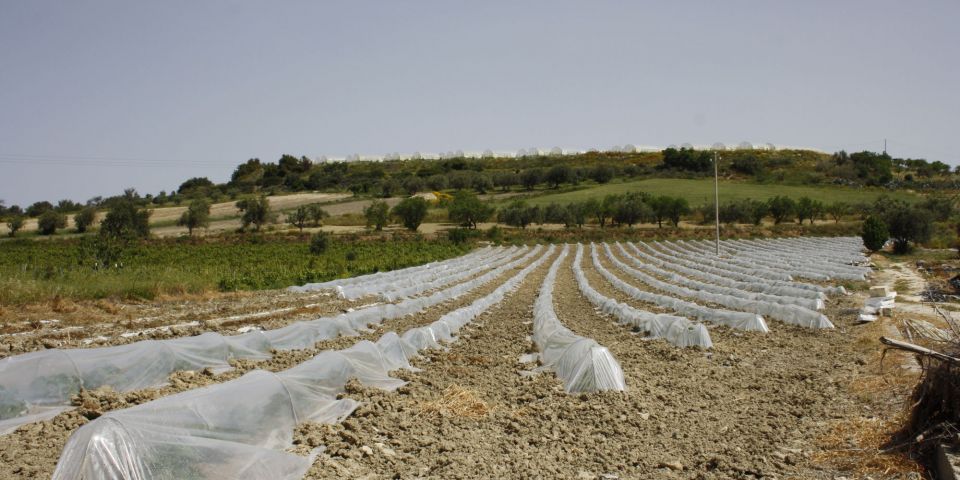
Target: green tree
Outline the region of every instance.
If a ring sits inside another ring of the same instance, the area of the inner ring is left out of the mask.
[[[691,211],[687,199],[680,197],[670,197],[668,201],[666,201],[667,205],[666,210],[666,216],[670,221],[674,227],[678,227],[680,221],[683,216],[689,214]]]
[[[520,184],[520,178],[516,173],[510,172],[499,172],[493,175],[493,185],[505,192],[509,190],[512,186]]]
[[[149,221],[150,211],[137,205],[135,191],[128,190],[125,195],[112,202],[110,207],[104,219],[100,225],[100,235],[105,237],[128,240],[148,237],[150,232]]]
[[[292,225],[298,228],[300,232],[302,232],[310,218],[309,208],[305,205],[301,205],[292,212],[289,213],[287,217],[287,222]]]
[[[19,230],[23,228],[25,216],[16,214],[9,217],[6,222],[9,231],[8,234],[10,237],[14,237]]]
[[[420,178],[416,176],[411,176],[403,180],[402,185],[405,192],[410,196],[414,195],[419,192],[424,190],[425,186],[424,181]]]
[[[534,189],[542,181],[543,175],[543,171],[540,169],[533,168],[535,169],[525,169],[520,175],[520,182],[525,189],[529,191]]]
[[[745,210],[751,223],[756,226],[759,226],[762,222],[763,218],[769,214],[769,208],[768,203],[757,200],[747,199],[744,200]]]
[[[635,224],[653,217],[653,211],[647,203],[644,196],[637,193],[632,192],[619,197],[612,215],[613,220],[618,224],[625,224],[631,227]]]
[[[596,182],[600,184],[603,184],[607,183],[614,178],[616,172],[613,167],[606,165],[598,165],[589,171],[589,177]]]
[[[933,226],[933,217],[931,213],[924,209],[912,207],[902,207],[889,212],[885,220],[890,236],[893,240],[893,247],[894,253],[901,254],[908,253],[912,248],[910,243],[919,244],[929,240],[932,234]]]
[[[538,207],[531,207],[521,200],[515,200],[497,212],[498,221],[507,225],[524,229],[529,225],[537,220],[540,215]]]
[[[208,228],[210,221],[210,203],[205,199],[201,198],[197,198],[190,203],[177,222],[178,225],[188,228],[188,235],[192,236],[193,230],[197,228]]]
[[[82,209],[74,215],[73,219],[76,230],[79,233],[85,233],[95,220],[96,214],[96,208],[89,206]]]
[[[850,205],[846,203],[841,201],[837,201],[830,204],[825,207],[825,211],[829,216],[835,220],[835,223],[839,223],[839,220],[850,213],[851,209]]]
[[[271,208],[270,203],[267,197],[262,195],[258,197],[246,199],[236,202],[235,207],[242,213],[241,217],[242,229],[245,229],[251,225],[255,225],[255,230],[258,231],[265,225],[275,221],[276,217]]]
[[[55,233],[58,228],[65,228],[67,225],[67,217],[63,214],[54,210],[49,210],[40,215],[38,222],[38,230],[41,235],[51,235]]]
[[[585,203],[583,201],[578,203],[572,203],[567,205],[566,208],[568,212],[568,218],[572,221],[572,225],[581,228],[586,223],[589,213]]]
[[[392,208],[392,215],[400,219],[404,227],[411,231],[416,231],[428,214],[429,204],[423,197],[407,197]]]
[[[374,200],[371,204],[364,208],[364,215],[366,218],[366,225],[368,228],[373,227],[376,231],[380,231],[388,224],[389,216],[389,207],[385,201]]]
[[[321,226],[322,220],[330,217],[330,214],[318,204],[309,204],[308,209],[309,217],[315,227]]]
[[[459,224],[467,226],[472,229],[475,229],[479,223],[489,219],[493,214],[495,210],[493,207],[483,202],[474,194],[467,191],[461,190],[454,193],[450,206],[448,208],[448,216],[450,220]]]
[[[793,215],[796,209],[796,202],[791,198],[784,196],[776,196],[768,200],[767,204],[769,213],[773,219],[775,224],[780,224],[784,220]]]
[[[795,207],[794,212],[795,215],[799,224],[803,224],[803,220],[810,220],[811,224],[822,212],[824,208],[821,202],[812,199],[805,196],[800,198]]]
[[[555,165],[548,170],[545,177],[546,181],[551,184],[555,188],[559,188],[560,185],[564,183],[571,183],[574,179],[574,173],[570,167],[566,165]]]
[[[889,237],[889,233],[886,224],[880,218],[871,215],[863,222],[861,233],[861,237],[866,248],[873,252],[881,250]]]

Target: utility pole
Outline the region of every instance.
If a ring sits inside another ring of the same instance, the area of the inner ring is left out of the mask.
[[[716,255],[720,257],[720,238],[719,215],[719,205],[718,182],[718,165],[719,157],[718,152],[714,151],[715,182],[715,218],[716,240]]]
[[[885,137],[884,142],[884,147],[883,152],[886,156],[887,152],[887,140]]]

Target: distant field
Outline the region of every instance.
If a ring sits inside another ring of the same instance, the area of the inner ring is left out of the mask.
[[[563,203],[577,202],[610,194],[621,194],[629,192],[640,191],[656,195],[668,195],[684,197],[694,206],[713,202],[714,184],[712,179],[646,179],[635,181],[591,186],[581,189],[553,194],[550,193],[528,197],[528,203],[535,205],[544,205],[552,202]],[[839,186],[788,186],[772,184],[759,184],[740,182],[720,181],[720,202],[749,198],[764,200],[780,194],[795,198],[806,196],[828,203],[839,201],[851,203],[870,202],[883,194],[908,201],[914,201],[920,198],[917,194],[899,191],[890,192],[878,189],[861,189]]]

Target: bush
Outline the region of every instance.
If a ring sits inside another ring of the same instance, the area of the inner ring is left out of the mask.
[[[86,207],[75,214],[73,219],[76,230],[79,233],[85,233],[89,227],[95,221],[96,211],[94,207]]]
[[[314,255],[320,255],[326,252],[329,246],[330,242],[329,234],[321,231],[313,235],[309,247],[309,251]]]
[[[41,235],[51,235],[55,233],[57,229],[66,227],[67,223],[67,219],[65,215],[53,210],[49,210],[40,215],[38,222],[38,230]]]
[[[453,243],[458,245],[463,244],[467,242],[475,236],[475,231],[465,228],[456,228],[448,230],[447,235],[448,239]]]
[[[861,232],[861,237],[866,248],[872,252],[881,251],[889,236],[886,224],[880,219],[874,216],[870,216],[864,221]]]
[[[410,197],[403,200],[392,209],[392,215],[399,218],[404,227],[411,231],[416,231],[422,222],[426,217],[428,212],[429,206],[428,202],[423,197]]]
[[[14,215],[9,217],[6,223],[8,227],[9,231],[8,235],[13,238],[19,230],[23,228],[24,222],[24,216],[20,215]]]
[[[323,219],[330,217],[330,214],[318,204],[311,204],[307,206],[309,216],[312,222],[314,227],[321,226]]]

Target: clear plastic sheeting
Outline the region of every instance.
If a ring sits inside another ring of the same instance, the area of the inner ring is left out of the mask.
[[[822,309],[822,301],[827,296],[822,292],[795,287],[788,282],[777,282],[736,274],[707,266],[700,263],[664,254],[643,243],[627,243],[633,253],[647,262],[672,271],[697,278],[708,282],[740,289],[749,292],[820,301],[812,304]],[[644,246],[643,250],[637,246]]]
[[[681,315],[703,321],[730,326],[737,329],[767,333],[769,330],[766,323],[760,315],[750,313],[716,309],[705,307],[692,302],[666,295],[641,290],[625,282],[607,270],[600,262],[596,244],[591,244],[591,254],[594,267],[600,274],[616,288],[637,300],[650,303],[673,310]],[[618,261],[608,250],[608,256],[615,265]]]
[[[751,285],[721,277],[712,276],[695,270],[672,264],[668,264],[654,257],[647,255],[632,244],[627,244],[629,251],[624,248],[623,244],[617,243],[619,250],[630,263],[655,275],[667,279],[672,283],[686,285],[692,288],[751,300],[788,305],[795,305],[811,310],[818,310],[824,308],[824,301],[819,298],[798,297],[780,293],[755,292]]]
[[[402,337],[389,331],[376,342],[362,341],[345,350],[323,352],[306,362],[277,374],[258,370],[228,382],[185,392],[126,409],[108,413],[77,430],[68,440],[53,476],[54,480],[134,479],[264,479],[289,480],[303,478],[314,459],[285,452],[291,446],[296,425],[303,422],[336,423],[348,416],[359,405],[352,399],[337,399],[348,380],[356,378],[366,386],[392,391],[406,382],[389,376],[388,371],[409,367],[409,361],[420,349],[434,347],[434,343],[418,347],[405,340],[410,332]],[[499,286],[495,291],[465,307],[446,314],[427,328],[435,341],[452,341],[454,333],[481,313],[499,302],[552,253],[554,247]]]
[[[577,244],[577,249],[572,268],[579,288],[583,295],[598,309],[602,312],[613,316],[619,323],[631,326],[640,331],[647,332],[650,338],[661,338],[678,347],[693,347],[712,348],[712,343],[708,331],[704,325],[691,323],[687,318],[664,314],[658,314],[638,309],[605,296],[596,291],[589,283],[581,267],[584,248],[582,244]]]
[[[688,266],[692,264],[706,272],[725,277],[745,282],[756,282],[776,287],[787,287],[817,295],[817,298],[824,298],[828,295],[845,294],[843,287],[831,287],[791,280],[782,280],[778,278],[790,276],[769,269],[741,267],[731,262],[717,260],[714,252],[708,254],[696,253],[690,248],[668,242],[653,242],[641,244],[649,251],[666,260],[675,260]]]
[[[327,282],[311,283],[300,286],[289,287],[288,291],[299,293],[322,290],[335,290],[361,284],[384,283],[384,284],[418,275],[426,274],[437,269],[444,270],[451,264],[456,264],[496,253],[497,247],[486,247],[462,256],[438,262],[433,262],[417,266],[359,276],[332,280]]]
[[[389,279],[385,281],[365,282],[337,288],[338,295],[343,298],[353,300],[370,295],[376,295],[387,301],[395,301],[399,299],[417,295],[423,292],[453,283],[485,270],[506,262],[524,252],[526,248],[512,247],[508,249],[497,248],[493,250],[491,255],[466,258],[460,261],[451,262],[440,267],[417,274],[408,275],[400,279]]]
[[[377,305],[334,316],[294,323],[274,330],[254,331],[232,337],[210,332],[198,336],[166,340],[149,340],[115,347],[63,350],[53,349],[29,353],[0,360],[0,434],[8,433],[23,424],[50,418],[70,408],[70,398],[82,388],[94,389],[105,385],[122,392],[164,385],[171,373],[181,370],[199,370],[207,367],[220,372],[230,368],[229,359],[264,360],[270,358],[272,350],[292,350],[308,348],[320,341],[343,336],[356,336],[360,330],[455,299],[493,280],[537,255],[544,247],[537,245],[522,257],[497,267],[480,276],[426,296],[408,299],[396,304]]]
[[[607,348],[600,345],[592,339],[579,336],[563,326],[557,317],[553,305],[553,289],[558,269],[568,254],[570,245],[565,245],[559,256],[551,266],[542,284],[539,295],[534,305],[533,340],[540,352],[541,368],[553,370],[564,383],[565,390],[569,393],[607,391],[624,391],[626,386],[622,368]]]
[[[772,302],[768,296],[758,298],[747,292],[688,279],[684,277],[641,262],[627,252],[619,242],[617,246],[620,255],[638,267],[648,270],[668,280],[663,281],[637,270],[618,260],[614,262],[620,269],[654,288],[674,294],[724,306],[735,309],[767,316],[791,324],[818,329],[834,327],[826,316],[816,311],[793,304],[783,304]],[[604,245],[609,258],[613,258],[609,245]]]

